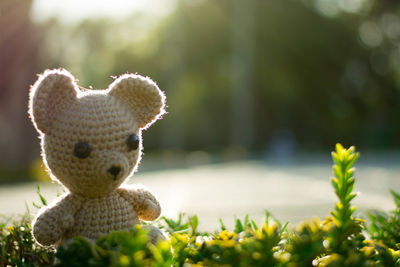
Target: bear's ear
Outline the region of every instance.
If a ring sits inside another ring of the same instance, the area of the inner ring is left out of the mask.
[[[125,74],[118,78],[110,85],[109,90],[110,90],[109,94],[114,96],[128,106],[128,107],[135,115],[138,121],[140,128],[147,128],[165,113],[165,97],[162,91],[158,87],[154,81],[149,78],[134,74]]]
[[[53,122],[57,115],[77,97],[78,89],[73,76],[66,70],[61,69],[59,70],[47,70],[42,74],[31,88],[30,90],[29,109],[29,113],[33,123],[37,130],[42,133],[47,133],[50,131]]]

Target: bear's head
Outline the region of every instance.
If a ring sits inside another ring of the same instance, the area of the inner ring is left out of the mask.
[[[40,134],[43,160],[53,179],[58,180],[72,192],[87,197],[100,197],[108,194],[120,186],[123,181],[134,172],[141,156],[142,143],[141,138],[141,130],[148,127],[164,113],[165,97],[158,87],[151,79],[133,74],[125,74],[117,79],[105,90],[79,90],[74,78],[67,70],[49,70],[40,76],[37,82],[32,86],[30,94],[29,111],[33,123]]]

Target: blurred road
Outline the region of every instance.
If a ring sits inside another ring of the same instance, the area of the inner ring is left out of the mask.
[[[233,227],[234,217],[243,218],[247,214],[258,223],[263,223],[265,209],[269,210],[272,214],[282,222],[290,221],[292,223],[315,216],[322,218],[329,214],[329,210],[334,206],[335,197],[329,181],[331,174],[331,163],[309,164],[278,164],[268,165],[260,161],[242,161],[220,164],[213,164],[194,167],[137,173],[129,182],[142,184],[150,188],[159,199],[163,209],[163,215],[175,217],[180,211],[199,216],[201,230],[216,230],[219,225],[218,219],[222,218],[227,227]],[[360,208],[356,211],[361,213],[367,209],[382,209],[389,210],[394,208],[389,191],[389,187],[400,192],[400,165],[390,164],[358,164],[356,174],[356,191],[361,193],[355,200],[355,204]],[[36,183],[0,186],[0,214],[13,215],[20,214],[26,211],[27,205],[33,213],[37,210],[32,206],[32,202],[40,203],[36,190]],[[42,193],[50,202],[62,189],[58,184],[40,183]]]

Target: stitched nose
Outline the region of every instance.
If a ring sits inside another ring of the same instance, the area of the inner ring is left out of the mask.
[[[120,173],[121,169],[121,168],[116,166],[112,166],[109,170],[108,168],[108,172],[114,176],[116,176]]]

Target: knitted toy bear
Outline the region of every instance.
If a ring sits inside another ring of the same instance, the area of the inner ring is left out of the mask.
[[[67,70],[46,70],[32,87],[30,93],[29,112],[33,123],[40,134],[43,160],[52,178],[66,187],[69,192],[61,196],[49,205],[41,209],[33,222],[33,234],[37,242],[43,245],[59,245],[75,236],[79,235],[94,239],[111,231],[128,229],[139,223],[139,219],[150,221],[160,216],[161,208],[155,197],[146,188],[121,186],[127,177],[133,174],[141,157],[142,144],[141,139],[141,130],[147,128],[165,113],[165,96],[151,79],[133,74],[125,74],[118,78],[105,90],[79,90],[74,78]],[[161,232],[153,226],[151,232]],[[153,233],[152,243],[155,237]]]

